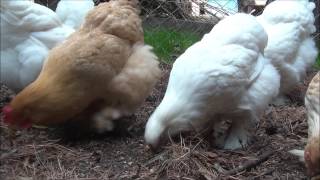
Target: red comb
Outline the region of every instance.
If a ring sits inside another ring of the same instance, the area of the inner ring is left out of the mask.
[[[11,115],[12,111],[12,108],[8,105],[4,107],[3,106],[2,111],[4,116],[3,120],[4,118],[4,123],[9,124],[12,122],[12,113]]]

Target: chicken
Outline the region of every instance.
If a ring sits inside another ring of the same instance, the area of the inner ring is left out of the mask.
[[[1,70],[0,82],[8,86],[8,87],[16,92],[20,91],[29,84],[36,79],[39,74],[43,64],[43,62],[46,58],[49,50],[69,36],[84,19],[82,16],[86,14],[90,8],[93,8],[93,1],[91,6],[87,5],[86,9],[73,5],[69,9],[63,8],[65,2],[63,1],[58,5],[60,10],[59,13],[65,16],[69,13],[73,13],[77,12],[77,19],[75,17],[66,17],[63,19],[66,23],[65,25],[54,11],[31,1],[1,1]],[[77,3],[81,4],[83,2],[79,1]],[[74,26],[71,26],[72,22],[74,22]],[[68,2],[72,4],[77,2]]]
[[[300,160],[305,162],[309,175],[312,176],[320,175],[320,71],[314,77],[310,83],[305,97],[305,105],[307,110],[308,128],[308,141],[304,151],[302,150],[294,150],[288,151],[291,153],[300,157]]]
[[[307,69],[311,67],[315,62],[317,54],[317,48],[311,36],[316,30],[314,23],[315,19],[313,13],[313,9],[315,8],[315,4],[306,0],[290,1],[292,0],[279,0],[271,3],[266,7],[262,15],[257,17],[258,21],[263,25],[268,35],[268,44],[265,50],[265,57],[271,60],[272,64],[278,69],[281,77],[280,90],[279,97],[275,104],[283,104],[285,99],[284,95],[292,90],[298,83],[304,79]]]
[[[171,71],[167,88],[164,98],[148,120],[145,131],[145,142],[154,148],[158,147],[162,137],[168,135],[174,135],[182,131],[186,131],[195,130],[200,132],[207,127],[215,127],[222,120],[232,120],[231,128],[224,144],[224,149],[234,149],[246,146],[249,141],[249,134],[251,126],[258,119],[260,114],[267,106],[270,99],[277,95],[280,82],[279,75],[276,70],[267,59],[263,58],[263,51],[267,43],[267,35],[263,28],[256,20],[253,16],[244,14],[238,14],[227,17],[214,26],[210,33],[205,35],[202,40],[188,48],[175,62]]]
[[[94,7],[94,3],[93,0],[61,0],[58,4],[56,9],[56,13],[64,25],[66,25],[73,28],[74,29],[78,29],[82,23],[85,17],[86,13]]]
[[[84,24],[61,44],[58,45],[50,51],[47,59],[37,79],[17,95],[4,110],[4,119],[12,128],[25,127],[29,127],[31,123],[38,125],[52,125],[61,123],[80,118],[92,122],[92,127],[101,132],[113,129],[113,120],[127,115],[134,112],[144,101],[160,76],[161,72],[158,66],[157,58],[150,46],[144,44],[144,39],[142,25],[137,6],[137,1],[123,0],[119,0],[100,4],[90,11],[86,17]]]

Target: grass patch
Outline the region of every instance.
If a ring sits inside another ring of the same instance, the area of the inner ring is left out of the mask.
[[[150,45],[154,47],[154,51],[162,62],[169,64],[173,63],[176,58],[180,55],[189,47],[200,40],[201,36],[195,33],[186,31],[179,31],[171,29],[165,28],[146,28],[144,34],[145,42]],[[320,54],[319,52],[314,67],[320,70]],[[316,43],[320,52],[320,42]]]
[[[316,69],[320,70],[320,42],[317,42],[318,52],[318,54],[315,65],[314,65]]]
[[[319,52],[316,60],[315,66],[319,71],[320,69],[320,54]],[[320,53],[320,48],[319,51]]]
[[[185,31],[180,31],[164,28],[153,29],[151,28],[146,28],[145,31],[144,35],[146,44],[148,44],[154,47],[154,51],[162,62],[169,64],[173,63],[176,58],[180,55],[189,47],[193,44],[201,39],[201,36],[191,32]]]

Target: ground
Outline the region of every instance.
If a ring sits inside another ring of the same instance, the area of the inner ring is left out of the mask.
[[[72,128],[43,128],[37,127],[19,132],[12,138],[6,126],[2,124],[0,130],[1,147],[0,152],[0,178],[25,180],[32,179],[187,179],[293,179],[307,179],[305,167],[296,157],[290,155],[287,151],[295,148],[302,149],[306,143],[307,129],[305,110],[303,103],[303,98],[308,83],[315,73],[311,72],[305,82],[295,89],[291,96],[292,104],[279,107],[270,107],[260,121],[254,134],[252,144],[247,148],[241,150],[231,151],[223,150],[210,146],[208,141],[197,135],[193,134],[186,135],[171,141],[156,153],[151,151],[144,143],[143,136],[145,123],[152,112],[160,102],[164,94],[169,76],[170,66],[162,64],[163,74],[162,78],[144,104],[135,115],[125,118],[116,132],[103,135],[93,135],[76,131]],[[0,100],[1,107],[10,100],[11,92],[2,86]],[[242,166],[246,166],[241,170],[236,170]]]

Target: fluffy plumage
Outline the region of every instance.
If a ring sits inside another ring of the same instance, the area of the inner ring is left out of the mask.
[[[302,150],[292,150],[289,152],[299,157],[301,161],[304,161],[308,170],[310,176],[320,175],[320,72],[318,72],[312,80],[309,85],[305,98],[305,105],[307,110],[308,128],[308,141],[304,151]]]
[[[68,9],[64,8],[63,13],[59,11],[60,17],[65,16],[62,22],[55,12],[45,7],[30,1],[1,1],[1,70],[1,77],[0,82],[6,85],[17,93],[37,78],[44,61],[47,56],[49,50],[62,41],[72,33],[74,32],[74,28],[80,25],[83,21],[83,17],[89,9],[93,8],[93,4],[85,9],[76,5],[82,1],[72,1],[67,4],[73,3],[75,4]],[[66,2],[62,1],[58,6],[61,10]],[[66,16],[69,13],[77,13],[77,18],[73,15],[72,17]]]
[[[171,71],[168,86],[164,97],[162,101],[150,118],[147,123],[145,133],[145,138],[146,142],[154,147],[158,146],[160,142],[161,136],[173,135],[181,131],[193,130],[200,131],[210,125],[215,124],[224,119],[232,119],[232,126],[228,136],[224,145],[225,149],[235,149],[247,144],[249,140],[249,135],[250,127],[264,110],[271,98],[277,95],[279,87],[279,76],[277,72],[270,62],[264,58],[262,53],[267,43],[267,35],[263,28],[252,15],[237,14],[225,18],[216,25],[209,34],[205,35],[203,39],[187,49],[175,62]]]
[[[94,7],[94,3],[93,0],[60,0],[58,4],[56,9],[56,13],[64,25],[66,25],[73,28],[74,29],[78,29],[82,23],[86,15],[86,13]]]
[[[307,69],[314,64],[317,54],[317,49],[314,42],[311,37],[311,34],[315,32],[313,9],[315,8],[315,4],[306,0],[299,0],[295,1],[287,0],[279,0],[271,3],[266,7],[262,15],[257,17],[258,21],[263,25],[268,35],[268,44],[265,50],[265,57],[271,60],[272,64],[279,70],[281,77],[280,95],[290,92],[305,76]]]
[[[48,58],[38,78],[14,98],[8,107],[6,107],[5,119],[12,126],[21,126],[26,124],[25,121],[41,125],[51,125],[65,122],[71,119],[76,120],[81,119],[86,121],[93,120],[93,125],[99,132],[103,132],[107,130],[112,130],[112,120],[113,120],[134,112],[144,100],[153,87],[160,75],[157,58],[151,50],[151,47],[143,44],[143,33],[141,20],[139,16],[139,11],[135,8],[137,1],[121,0],[100,4],[90,11],[86,17],[85,22],[80,28],[62,43],[58,45],[50,51]]]

